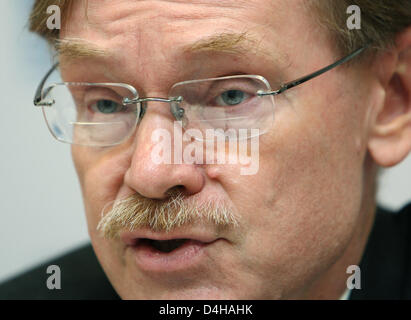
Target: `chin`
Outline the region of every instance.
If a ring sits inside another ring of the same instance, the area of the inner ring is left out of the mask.
[[[241,297],[228,290],[219,289],[215,288],[198,288],[196,289],[177,289],[179,290],[166,289],[162,292],[152,292],[144,294],[134,294],[130,292],[122,294],[119,294],[123,300],[233,300],[246,299],[246,297]]]

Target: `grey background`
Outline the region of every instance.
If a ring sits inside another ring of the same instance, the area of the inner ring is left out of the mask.
[[[0,229],[0,281],[19,273],[45,260],[88,241],[88,237],[79,184],[72,164],[69,145],[59,143],[52,138],[47,129],[40,110],[32,105],[33,94],[40,79],[51,65],[51,58],[46,43],[28,32],[26,23],[33,0],[1,0],[0,5],[0,27],[1,33],[0,68],[0,101],[3,111],[0,121],[1,129],[0,150],[1,154],[0,163],[0,212],[1,216]],[[385,171],[381,178],[381,184],[378,197],[380,203],[390,208],[398,209],[411,199],[411,156],[397,167]]]

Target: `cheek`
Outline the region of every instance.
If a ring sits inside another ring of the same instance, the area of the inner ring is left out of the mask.
[[[358,114],[355,105],[344,107],[347,103],[336,100],[335,103],[320,108],[320,102],[312,102],[311,106],[302,106],[300,110],[292,109],[284,110],[277,115],[272,131],[260,137],[260,145],[259,172],[253,176],[238,176],[234,180],[228,170],[223,173],[220,180],[241,215],[242,221],[247,227],[247,239],[243,250],[249,254],[243,260],[250,270],[266,270],[272,279],[272,283],[284,283],[284,287],[291,288],[299,286],[292,281],[301,281],[330,266],[343,251],[352,235],[359,216],[363,191],[362,171],[365,151],[358,148],[358,139],[362,140],[360,123],[362,115],[357,118],[348,115]]]
[[[351,221],[356,218],[361,203],[362,191],[362,172],[366,148],[362,134],[362,121],[363,115],[355,101],[345,100],[345,95],[338,92],[333,92],[331,88],[327,95],[314,91],[312,100],[308,99],[296,109],[279,114],[277,130],[282,134],[268,154],[273,153],[273,160],[276,173],[275,180],[276,192],[271,202],[289,210],[288,214],[294,214],[304,220],[304,225],[311,224],[314,230],[324,225],[322,232],[327,233],[326,226],[339,228],[336,222]],[[328,87],[323,83],[324,88]],[[303,93],[308,96],[307,92]]]
[[[104,207],[116,199],[122,187],[125,173],[129,167],[131,159],[130,155],[131,153],[130,149],[125,149],[125,147],[121,147],[106,149],[96,149],[76,146],[72,146],[72,154],[82,190],[87,220],[90,236],[93,237],[96,232],[96,227],[101,217],[102,211]]]

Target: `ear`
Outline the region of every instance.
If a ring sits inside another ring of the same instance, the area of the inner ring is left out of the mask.
[[[394,166],[403,160],[411,152],[411,27],[409,27],[396,38],[395,47],[378,57],[375,62],[378,64],[378,72],[379,82],[383,89],[385,94],[385,98],[382,102],[371,128],[368,144],[368,148],[372,157],[377,164],[384,167]]]

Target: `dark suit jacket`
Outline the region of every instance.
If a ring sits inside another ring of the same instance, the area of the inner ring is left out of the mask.
[[[371,233],[360,265],[361,271],[361,290],[353,289],[350,299],[411,299],[411,204],[410,204],[398,213],[394,213],[378,208],[374,225]],[[0,299],[119,299],[105,275],[93,251],[91,245],[87,245],[42,265],[0,285]],[[46,285],[46,280],[50,275],[45,272],[49,265],[59,265],[61,270],[61,290],[49,290]]]

